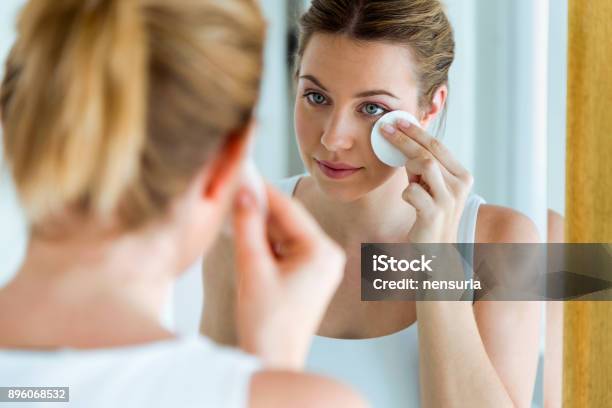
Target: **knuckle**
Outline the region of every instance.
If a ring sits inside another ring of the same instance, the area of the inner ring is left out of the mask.
[[[436,138],[432,138],[429,143],[429,148],[434,152],[439,152],[441,153],[443,151],[444,147],[440,140],[439,140]]]
[[[405,188],[402,194],[402,195],[407,197],[412,195],[413,194],[419,189],[419,185],[415,182],[412,182]]]
[[[450,189],[453,194],[460,194],[463,188],[463,181],[458,179],[452,178],[449,182]]]
[[[401,132],[400,131],[396,131],[392,136],[395,141],[400,144],[404,144],[406,139],[405,140],[405,135]]]
[[[430,157],[428,157],[424,159],[422,164],[424,168],[425,169],[429,171],[433,169],[435,165],[435,164],[434,160]]]
[[[464,171],[460,176],[460,177],[463,182],[469,186],[470,186],[473,184],[474,180],[473,176],[470,172],[466,171]]]
[[[411,190],[409,185],[409,187],[405,189],[404,190],[402,193],[402,199],[406,201],[409,199]]]
[[[450,207],[454,206],[455,202],[454,196],[451,194],[443,194],[440,198],[440,202],[446,207]]]
[[[428,208],[426,209],[422,209],[420,215],[422,219],[428,222],[431,222],[435,220],[436,216],[436,211],[432,208]]]

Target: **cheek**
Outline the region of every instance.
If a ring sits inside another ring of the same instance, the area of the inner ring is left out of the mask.
[[[377,160],[372,152],[372,158],[368,170],[367,175],[370,183],[372,187],[376,187],[381,185],[394,175],[397,169],[388,166]]]
[[[389,167],[379,160],[374,152],[371,142],[371,131],[376,121],[373,121],[371,125],[363,135],[363,140],[361,148],[364,157],[366,161],[366,165],[373,173],[378,174],[387,174],[393,171],[393,168]]]
[[[378,186],[382,184],[395,174],[397,170],[396,168],[389,167],[379,160],[375,154],[371,145],[370,138],[370,131],[364,139],[364,142],[362,146],[362,156],[364,161],[364,165],[367,169],[367,173],[368,183],[373,187]]]
[[[309,151],[312,146],[316,146],[319,142],[322,130],[317,117],[310,112],[308,108],[303,106],[301,102],[297,100],[294,112],[294,129],[300,149]]]

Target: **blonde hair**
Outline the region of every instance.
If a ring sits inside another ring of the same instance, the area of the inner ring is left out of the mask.
[[[448,74],[455,55],[455,45],[453,31],[440,0],[312,0],[311,6],[299,20],[300,34],[296,58],[296,75],[308,43],[314,33],[338,34],[365,41],[378,41],[403,45],[411,50],[416,62],[416,75],[419,85],[419,107],[426,110],[432,102],[435,92],[441,85],[448,85]]]
[[[0,99],[4,136],[4,154],[14,178],[23,205],[33,224],[40,223],[69,208],[87,215],[116,215],[124,227],[134,228],[164,213],[173,197],[183,192],[198,170],[230,137],[246,126],[258,95],[262,64],[262,51],[265,26],[255,0],[31,0],[19,18],[17,41],[8,59]]]

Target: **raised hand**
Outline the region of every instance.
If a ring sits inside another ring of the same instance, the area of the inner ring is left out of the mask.
[[[405,167],[410,182],[407,188],[403,191],[402,197],[405,201],[416,209],[417,215],[416,221],[408,236],[410,241],[415,243],[456,242],[459,223],[466,199],[473,184],[473,177],[440,141],[430,135],[424,130],[404,120],[399,119],[394,125],[385,125],[381,128],[383,136],[391,143],[403,152],[407,159]]]

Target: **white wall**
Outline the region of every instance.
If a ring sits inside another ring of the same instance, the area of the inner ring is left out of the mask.
[[[565,214],[565,175],[566,121],[567,95],[567,57],[568,23],[568,0],[550,0],[550,28],[549,68],[548,89],[549,93],[548,130],[548,206],[563,215]]]
[[[564,213],[565,185],[565,134],[567,35],[567,0],[447,0],[450,16],[457,33],[457,66],[451,80],[451,93],[458,77],[463,86],[470,81],[475,94],[472,111],[475,119],[474,135],[469,135],[469,127],[459,130],[458,135],[448,134],[449,139],[456,137],[471,144],[476,191],[490,202],[511,207],[528,214],[537,224],[543,238],[546,230],[546,208],[552,208],[560,213]],[[475,76],[470,69],[462,69],[460,64],[462,35],[459,31],[469,29],[465,24],[474,24],[474,43],[463,46],[476,47],[467,58],[474,58]],[[472,19],[452,11],[457,8],[471,10],[476,14]],[[450,111],[457,110],[451,99]],[[461,159],[461,150],[454,148]]]
[[[454,30],[456,45],[456,56],[449,75],[449,91],[447,121],[445,132],[440,138],[449,148],[463,165],[473,174],[475,173],[477,157],[474,147],[476,143],[477,115],[477,89],[474,85],[477,81],[477,47],[476,38],[478,32],[476,22],[476,0],[447,0],[446,4],[449,17]],[[474,190],[478,191],[481,189],[480,185],[476,185]]]
[[[546,141],[548,122],[547,108],[548,30],[547,0],[475,0],[475,44],[474,61],[476,76],[468,76],[476,96],[474,100],[475,133],[473,146],[475,190],[491,203],[512,207],[530,216],[536,223],[543,237],[546,230],[547,154]],[[461,22],[454,22],[456,30],[461,29]],[[448,0],[449,4],[464,2]]]
[[[258,106],[257,115],[260,125],[255,148],[255,160],[263,176],[272,180],[284,177],[289,166],[289,158],[288,154],[290,141],[289,127],[290,105],[288,101],[286,54],[287,43],[286,32],[287,28],[286,13],[286,2],[275,0],[260,0],[268,25],[267,41],[265,52],[265,67],[262,88],[261,100]]]
[[[2,0],[0,3],[0,61],[4,61],[5,58],[14,40],[14,30],[15,18],[19,9],[26,2],[23,0]]]

